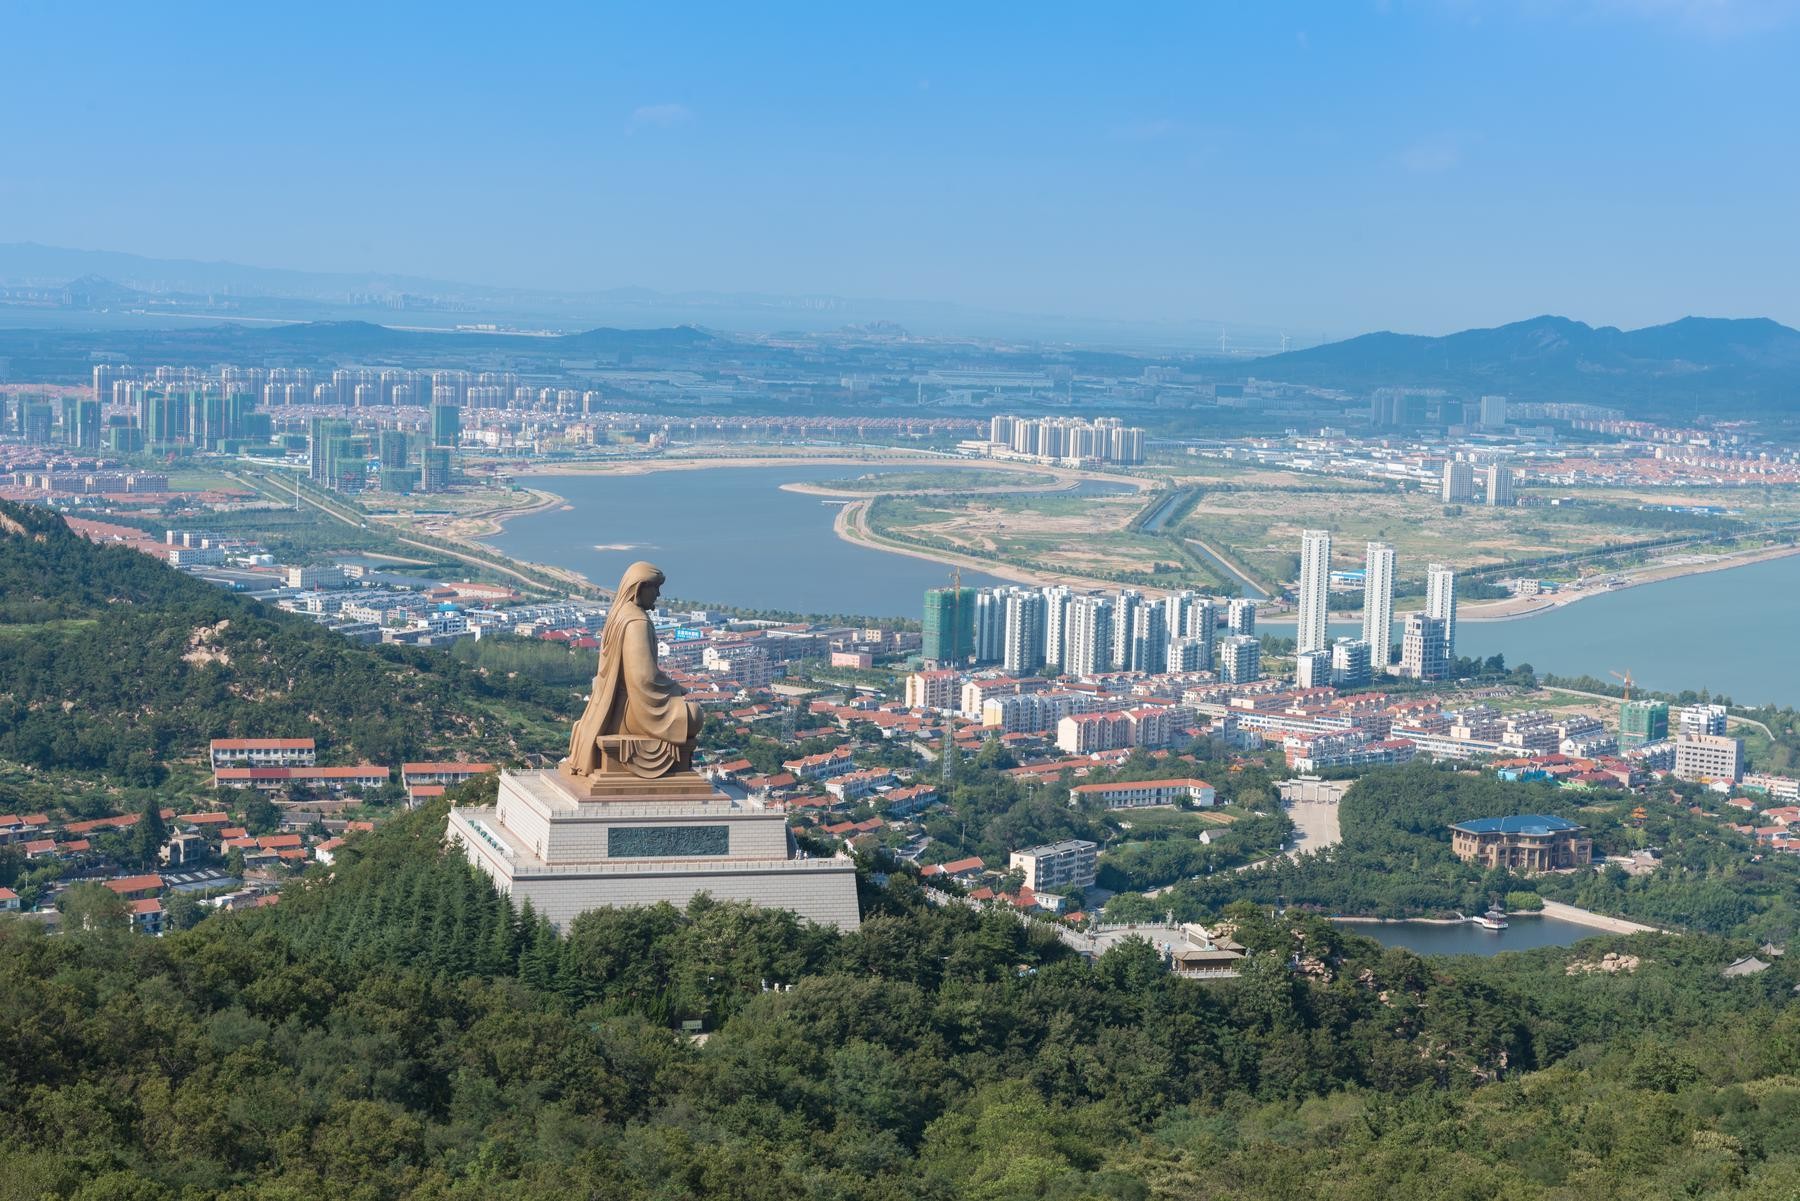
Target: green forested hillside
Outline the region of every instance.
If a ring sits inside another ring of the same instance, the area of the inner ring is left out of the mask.
[[[28,506],[0,504],[0,757],[39,767],[104,773],[126,784],[154,784],[170,759],[202,753],[209,738],[229,736],[316,736],[332,756],[388,763],[458,750],[499,756],[549,748],[549,734],[569,709],[568,692],[523,677],[473,670],[447,655],[386,646],[360,647],[306,620],[221,591],[127,548],[97,546],[71,533],[58,515]]]
[[[1800,1191],[1800,1013],[1787,964],[1739,981],[1717,972],[1743,946],[1703,937],[1614,939],[1487,960],[1426,962],[1307,919],[1279,922],[1239,912],[1239,937],[1258,951],[1240,980],[1205,984],[1170,977],[1143,943],[1086,964],[1003,913],[927,907],[907,881],[864,894],[865,927],[843,936],[731,904],[589,914],[560,940],[439,851],[443,808],[413,814],[346,850],[333,878],[295,884],[274,909],[219,917],[158,941],[104,929],[46,938],[19,921],[0,921],[0,1198],[690,1198],[1269,1199],[1788,1198]],[[1641,957],[1634,971],[1566,971],[1611,948]],[[690,1017],[708,1025],[704,1043],[675,1032]]]
[[[1648,797],[1561,788],[1545,783],[1514,783],[1444,764],[1415,763],[1370,771],[1359,778],[1340,804],[1341,844],[1248,871],[1184,881],[1152,900],[1121,896],[1106,909],[1111,918],[1149,918],[1171,909],[1181,918],[1200,918],[1237,899],[1310,908],[1327,913],[1398,918],[1475,912],[1514,891],[1537,891],[1543,896],[1651,924],[1786,943],[1800,937],[1800,860],[1788,855],[1756,855],[1754,845],[1716,818],[1689,813],[1688,800],[1671,786]],[[1524,877],[1463,863],[1450,850],[1449,824],[1472,818],[1534,812],[1557,814],[1587,826],[1601,854],[1617,855],[1642,847],[1657,847],[1662,855],[1659,871],[1634,877],[1617,868]],[[1650,808],[1643,821],[1626,817],[1640,799]]]

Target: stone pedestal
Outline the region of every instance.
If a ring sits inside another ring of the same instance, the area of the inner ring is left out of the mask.
[[[859,925],[853,863],[847,858],[813,859],[799,857],[787,832],[785,813],[742,806],[690,771],[650,780],[571,776],[556,770],[501,774],[496,806],[453,808],[446,836],[518,903],[527,901],[560,929],[581,912],[599,907],[651,904],[665,900],[682,907],[698,893],[790,910],[809,920],[852,930]]]

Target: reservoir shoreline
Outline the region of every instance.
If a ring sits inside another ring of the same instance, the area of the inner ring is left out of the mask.
[[[858,455],[847,453],[709,456],[559,464],[530,464],[511,470],[513,477],[603,477],[733,468],[909,465],[1014,471],[1024,475],[1053,475],[1063,482],[1056,485],[1024,485],[1016,489],[970,488],[970,493],[995,492],[1055,493],[1073,490],[1083,479],[1128,485],[1145,492],[1155,488],[1155,480],[1123,474],[1091,472],[1008,460],[972,460],[898,448],[893,451]],[[1620,582],[1604,588],[1572,589],[1545,596],[1461,604],[1457,622],[1484,624],[1517,621],[1644,585],[1723,571],[1800,554],[1800,544],[1736,551],[1691,563],[1651,564],[1608,574]],[[1057,584],[1106,589],[1117,585],[1072,574],[1041,572],[936,549],[901,545],[882,539],[845,511],[833,523],[833,533],[844,542],[955,567],[972,567],[1015,582],[1044,586]],[[565,503],[565,498],[534,486],[544,501],[509,512],[470,515],[484,527],[468,535],[473,541],[497,535],[507,521]],[[830,499],[865,502],[875,494],[834,489],[803,481],[782,481],[782,490]],[[1339,610],[1331,614],[1333,622],[1361,622],[1361,610]],[[1290,613],[1265,616],[1266,625],[1292,624]],[[898,490],[897,495],[935,495],[948,489]],[[1396,610],[1397,621],[1407,610]]]
[[[926,464],[990,468],[993,464],[901,454],[888,459],[838,455],[757,459],[749,457],[633,461],[595,470],[530,469],[531,502],[511,511],[485,507],[459,521],[455,539],[513,559],[547,566],[567,580],[602,587],[625,562],[607,551],[644,535],[643,513],[662,513],[657,542],[638,546],[642,556],[669,557],[672,542],[682,545],[689,596],[715,603],[801,613],[913,616],[920,591],[949,582],[950,568],[961,568],[965,585],[1054,584],[1111,592],[1114,582],[1005,564],[934,547],[897,544],[873,534],[864,518],[871,496],[826,496],[835,468],[903,470]],[[1800,586],[1800,548],[1779,545],[1616,572],[1616,586],[1567,592],[1558,598],[1461,607],[1458,653],[1480,658],[1503,652],[1507,660],[1570,677],[1632,666],[1645,687],[1670,691],[1705,688],[1743,704],[1795,704],[1800,656],[1777,631],[1787,620],[1780,598]],[[1686,635],[1697,612],[1766,640],[1771,653],[1753,660],[1723,664]],[[823,591],[797,587],[788,566],[804,564],[828,585]],[[1333,632],[1354,633],[1361,621],[1349,610],[1331,614]],[[1291,616],[1268,613],[1262,620],[1272,634],[1292,630]],[[1143,488],[1151,482],[1123,475],[1101,475],[1106,484]],[[1664,648],[1653,673],[1636,652],[1647,645]],[[942,573],[920,572],[918,564],[935,564]],[[712,498],[711,508],[694,509],[701,496]],[[582,512],[559,520],[556,509]],[[1020,464],[1022,475],[1045,469]]]

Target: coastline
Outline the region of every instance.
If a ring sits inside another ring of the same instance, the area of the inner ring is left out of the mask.
[[[1551,900],[1545,899],[1541,910],[1507,911],[1507,917],[1547,917],[1605,932],[1623,934],[1672,932],[1626,919],[1613,917]],[[1350,925],[1436,925],[1453,927],[1468,924],[1468,919],[1420,918],[1393,919],[1350,915],[1333,915],[1329,918],[1332,922]]]
[[[509,473],[515,477],[610,475],[635,476],[663,472],[735,467],[850,466],[897,463],[996,468],[1024,475],[1053,476],[1057,482],[1050,485],[1028,485],[1012,489],[991,488],[966,490],[977,493],[1055,493],[1071,491],[1087,480],[1131,485],[1141,494],[1155,490],[1156,481],[1137,476],[1083,471],[1032,463],[951,459],[923,452],[897,450],[891,455],[747,456],[631,460],[597,464],[530,464]],[[847,543],[953,567],[974,569],[999,578],[1038,587],[1061,584],[1086,589],[1115,587],[1111,582],[1073,574],[1042,572],[968,555],[903,546],[878,538],[862,520],[864,506],[879,493],[838,491],[803,481],[778,484],[781,490],[845,501],[833,519],[833,534]],[[480,541],[500,533],[506,521],[518,516],[542,512],[567,503],[564,497],[534,485],[529,489],[543,498],[531,505],[496,513],[483,513],[456,520],[479,522],[479,529],[468,532],[430,531],[439,536],[472,542],[491,554],[495,549]],[[541,563],[536,566],[594,586],[571,570]],[[893,495],[932,495],[938,490],[917,490]],[[1161,590],[1150,589],[1147,594],[1161,596]]]
[[[956,489],[935,488],[919,489],[898,489],[891,491],[834,489],[821,484],[805,482],[789,482],[778,485],[780,490],[829,499],[857,500],[882,495],[917,497],[976,495],[1056,494],[1073,491],[1080,486],[1080,479],[1058,480],[1045,484],[1025,484],[1009,487],[991,485]]]
[[[561,464],[527,464],[508,472],[513,477],[646,474],[734,467],[848,466],[894,464],[964,465],[1055,477],[1055,484],[1023,485],[1016,489],[976,488],[968,492],[1053,494],[1070,491],[1086,480],[1128,484],[1142,493],[1155,489],[1155,481],[1131,475],[1088,472],[1031,463],[958,459],[898,448],[881,454],[846,454],[692,457]],[[999,578],[1036,587],[1063,585],[1085,589],[1108,589],[1115,583],[1071,573],[1041,571],[950,551],[908,546],[888,541],[871,531],[863,518],[867,503],[880,493],[843,491],[808,482],[790,481],[778,485],[782,490],[844,502],[833,520],[833,534],[848,543],[952,567],[975,569]],[[1459,606],[1458,621],[1484,623],[1521,620],[1588,599],[1652,583],[1736,568],[1800,553],[1799,545],[1750,548],[1691,562],[1653,564],[1608,574],[1612,586],[1564,590],[1552,595],[1469,603]],[[540,513],[568,503],[563,496],[539,486],[528,487],[536,499],[518,508],[480,511],[452,519],[447,529],[423,531],[494,554],[485,540],[502,532],[505,522],[517,516]],[[589,587],[596,586],[571,570],[539,563],[537,567]],[[1361,610],[1342,610],[1331,613],[1332,621],[1360,622]],[[1292,625],[1291,612],[1261,617],[1268,626]],[[383,515],[382,522],[402,535],[411,529]],[[945,490],[899,491],[891,495],[933,495]],[[1148,595],[1161,595],[1163,590],[1147,589]],[[1396,620],[1408,610],[1396,610]]]
[[[1531,617],[1587,600],[1665,581],[1728,570],[1800,554],[1800,545],[1751,548],[1691,563],[1660,564],[1610,573],[1605,577],[1621,581],[1610,586],[1567,590],[1550,595],[1489,601],[1458,603],[1457,623],[1489,623],[1511,621]],[[1297,620],[1290,607],[1287,612],[1258,616],[1260,625],[1292,625]],[[1362,609],[1332,610],[1327,619],[1334,623],[1361,622]],[[1415,604],[1393,611],[1396,622],[1423,606]]]
[[[1551,900],[1545,899],[1543,903],[1542,915],[1609,932],[1625,934],[1642,933],[1675,933],[1670,931],[1620,918],[1612,917]]]
[[[661,472],[735,467],[852,466],[871,463],[936,464],[979,463],[986,465],[985,461],[958,459],[928,452],[895,448],[878,454],[854,454],[840,451],[814,455],[786,453],[763,456],[747,455],[651,457],[610,460],[585,460],[563,463],[527,463],[507,469],[506,474],[513,477],[588,475],[641,475]]]
[[[1721,571],[1800,554],[1800,546],[1774,546],[1735,551],[1699,562],[1653,565],[1611,574],[1621,582],[1607,587],[1561,591],[1553,595],[1473,603],[1457,607],[1457,621],[1486,622],[1507,621],[1532,616],[1588,599],[1658,582]]]

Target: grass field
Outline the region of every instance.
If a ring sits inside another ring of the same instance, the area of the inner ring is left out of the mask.
[[[169,487],[172,491],[244,490],[244,485],[216,470],[193,467],[183,467],[170,472]]]
[[[99,620],[91,618],[78,618],[43,622],[10,624],[0,623],[0,642],[25,640],[32,637],[49,634],[61,634],[97,625]]]
[[[1027,567],[1106,579],[1129,577],[1171,587],[1211,587],[1214,579],[1182,558],[1168,538],[1134,532],[1125,528],[1146,503],[1137,495],[1082,496],[1059,494],[1027,494],[936,498],[896,497],[885,499],[878,514],[877,531]]]
[[[1147,536],[1127,528],[1142,504],[1140,497],[1053,494],[930,496],[884,496],[873,525],[903,541],[961,551],[1039,570],[1143,584],[1216,589],[1220,584],[1207,566],[1184,554],[1181,539],[1198,538],[1267,583],[1282,585],[1296,578],[1302,530],[1327,529],[1334,534],[1334,567],[1361,567],[1365,542],[1384,541],[1397,548],[1397,579],[1408,593],[1421,589],[1428,564],[1441,561],[1461,570],[1563,554],[1599,551],[1613,545],[1717,532],[1722,545],[1761,522],[1800,521],[1800,488],[1592,488],[1575,490],[1575,505],[1498,509],[1471,502],[1448,508],[1433,495],[1360,480],[1340,479],[1209,459],[1151,464],[1145,472],[1202,487],[1199,497],[1172,531]],[[837,480],[833,485],[879,492],[944,484],[949,476],[972,488],[995,472],[925,468],[892,475]],[[1706,506],[1711,515],[1668,511],[1668,507]]]
[[[1191,836],[1196,837],[1205,830],[1216,829],[1231,824],[1230,815],[1209,810],[1201,811],[1190,811],[1171,808],[1147,808],[1111,811],[1106,818],[1108,824],[1124,832],[1127,838],[1151,835]]]
[[[1467,504],[1450,511],[1435,498],[1415,493],[1347,488],[1342,491],[1206,491],[1181,523],[1180,532],[1207,541],[1266,577],[1283,581],[1296,578],[1302,530],[1323,528],[1333,533],[1335,567],[1361,567],[1365,542],[1383,541],[1395,546],[1399,580],[1422,580],[1429,562],[1442,562],[1462,568],[1603,547],[1611,543],[1639,541],[1682,532],[1656,526],[1648,516],[1634,522],[1635,511],[1608,506],[1602,513],[1584,507],[1503,509]]]

